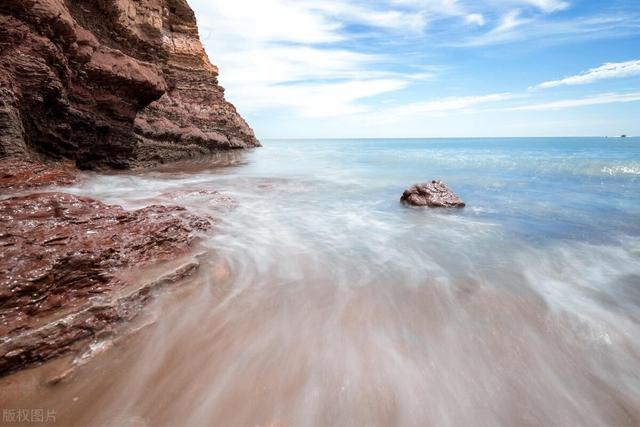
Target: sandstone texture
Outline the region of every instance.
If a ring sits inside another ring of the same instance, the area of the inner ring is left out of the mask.
[[[231,104],[225,101],[223,89],[217,83],[218,70],[208,59],[199,39],[195,16],[185,0],[1,0],[0,5],[0,157],[72,159],[81,168],[133,168],[204,156],[219,150],[253,147],[260,145],[251,129]]]
[[[73,184],[76,180],[76,170],[73,165],[68,162],[58,162],[44,163],[17,158],[5,157],[0,160],[0,192],[6,192],[22,190],[30,190],[45,186],[63,186]]]
[[[188,252],[199,234],[211,226],[210,220],[190,214],[184,208],[155,206],[132,212],[87,198],[60,193],[38,193],[0,200],[0,375],[64,354],[80,341],[96,337],[100,332],[116,323],[132,319],[142,309],[153,285],[132,292],[126,290],[137,283],[130,283],[123,274],[127,269],[175,259]],[[172,271],[172,277],[163,279],[167,283],[183,278],[198,266],[189,264]]]
[[[434,180],[432,182],[413,185],[405,191],[401,199],[402,202],[408,205],[421,207],[442,208],[462,208],[466,206],[464,202],[455,194],[441,181]]]

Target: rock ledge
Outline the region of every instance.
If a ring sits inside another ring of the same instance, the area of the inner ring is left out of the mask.
[[[135,318],[149,299],[152,290],[180,280],[196,270],[198,265],[190,263],[177,269],[159,282],[133,292],[128,290],[139,285],[136,280],[128,280],[125,273],[131,269],[187,256],[199,233],[212,225],[208,219],[196,216],[179,207],[152,206],[132,212],[91,199],[62,193],[41,193],[0,200],[0,376],[16,370],[49,360],[71,351],[81,341],[94,338],[112,326]]]

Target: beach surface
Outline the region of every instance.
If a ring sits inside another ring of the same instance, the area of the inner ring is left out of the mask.
[[[640,139],[570,138],[509,139],[323,140],[266,141],[260,150],[225,153],[206,161],[177,164],[154,170],[104,174],[84,171],[65,192],[135,211],[153,205],[182,205],[195,215],[215,218],[215,226],[204,232],[190,255],[198,258],[200,269],[184,283],[160,294],[120,339],[94,340],[88,351],[0,379],[0,407],[14,410],[39,408],[54,413],[56,425],[248,425],[638,425],[640,415]],[[463,209],[447,210],[406,207],[399,198],[410,184],[442,179],[468,205]],[[158,270],[131,271],[140,280],[158,275]]]

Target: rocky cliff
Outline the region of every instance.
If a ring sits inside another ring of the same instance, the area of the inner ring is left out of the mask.
[[[217,83],[218,70],[209,60],[199,39],[195,15],[185,0],[1,0],[0,5],[0,156],[71,158],[82,168],[132,168],[202,156],[218,150],[252,147],[260,145],[251,129],[231,104],[225,101],[223,89]]]

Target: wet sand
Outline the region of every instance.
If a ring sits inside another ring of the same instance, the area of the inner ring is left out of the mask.
[[[219,223],[202,241],[203,263],[193,281],[164,294],[132,328],[138,332],[114,343],[94,343],[94,357],[61,383],[46,385],[67,368],[69,360],[62,360],[0,380],[0,408],[46,408],[56,411],[56,425],[180,426],[391,425],[638,425],[640,421],[640,244],[633,233],[606,240],[592,233],[586,238],[558,238],[550,232],[552,224],[567,231],[561,212],[542,223],[547,203],[512,209],[503,192],[484,202],[465,186],[456,186],[471,206],[458,213],[404,209],[392,196],[399,185],[382,182],[376,170],[359,171],[358,165],[334,170],[327,152],[319,153],[308,176],[294,168],[278,175],[263,165],[266,161],[278,166],[294,164],[300,153],[281,151],[254,154],[226,168],[164,171],[137,175],[91,176],[74,190],[133,208],[164,200],[176,191],[218,191],[237,203],[221,215],[218,204],[207,205],[198,197],[182,197],[180,202],[197,213],[214,212]],[[582,228],[599,219],[571,213]],[[612,212],[608,223],[618,224]]]

